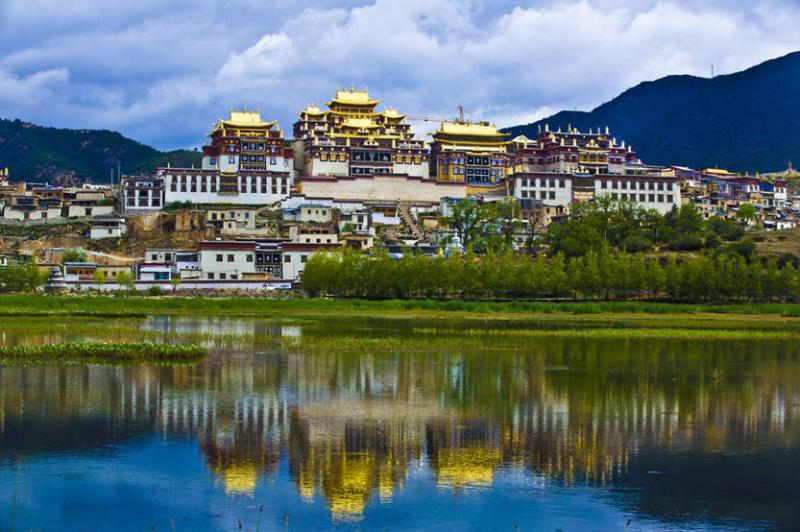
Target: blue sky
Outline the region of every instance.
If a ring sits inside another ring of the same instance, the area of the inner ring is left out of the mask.
[[[219,0],[0,0],[0,116],[62,127],[112,129],[161,149],[200,146],[212,123],[233,107],[252,106],[290,132],[298,110],[309,103],[323,104],[338,87],[366,87],[385,104],[413,116],[453,116],[461,103],[470,117],[491,120],[502,126],[529,122],[562,109],[590,109],[635,84],[670,74],[708,75],[712,63],[718,73],[728,73],[800,49],[800,2],[794,0],[741,1],[737,0],[583,0],[519,2],[480,0],[381,0],[365,1]],[[425,134],[434,126],[418,123],[417,130]]]

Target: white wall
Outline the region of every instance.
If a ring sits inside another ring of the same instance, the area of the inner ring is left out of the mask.
[[[290,175],[280,176],[266,176],[266,182],[262,182],[261,176],[239,175],[237,181],[237,193],[220,193],[221,179],[219,175],[206,175],[186,173],[164,173],[165,185],[165,204],[188,201],[197,204],[213,204],[222,203],[242,205],[261,205],[274,203],[283,199],[289,195],[292,183]],[[178,175],[184,176],[184,180],[190,179],[186,186],[186,191],[182,191],[177,179]],[[215,192],[212,192],[211,181],[216,181]],[[176,180],[176,190],[172,190],[172,180]],[[195,182],[195,192],[192,192],[191,179]],[[245,184],[245,192],[242,192],[242,184],[243,180]],[[205,193],[202,185],[205,180]]]
[[[301,193],[309,197],[332,198],[335,202],[364,200],[379,201],[403,201],[427,203],[438,203],[441,197],[466,197],[466,185],[462,183],[442,183],[432,180],[424,180],[395,175],[379,175],[368,177],[353,177],[334,179],[305,179],[300,181]]]
[[[632,176],[627,181],[631,188],[622,188],[618,185],[624,181],[616,180],[595,179],[595,197],[617,193],[617,199],[632,199],[643,208],[656,210],[663,214],[670,212],[675,207],[680,207],[681,199],[680,186],[677,180],[673,182],[666,182],[663,190],[658,190],[657,182],[640,177]],[[606,188],[602,188],[601,183],[606,181]]]
[[[291,280],[247,281],[242,280],[226,281],[213,281],[189,279],[183,279],[176,289],[180,291],[187,290],[237,290],[258,291],[287,290],[291,289]],[[82,291],[91,289],[108,292],[128,289],[109,279],[106,283],[100,284],[90,281],[67,281],[67,289],[74,290],[78,285]],[[137,280],[134,284],[136,290],[144,291],[153,286],[157,286],[164,291],[171,291],[175,289],[169,281],[151,281]]]
[[[67,212],[67,217],[71,218],[91,216],[96,216],[111,215],[113,212],[113,205],[93,205],[89,206],[83,205],[69,205]],[[87,214],[87,210],[91,210],[91,215]]]
[[[124,225],[120,225],[122,226],[108,227],[103,226],[93,227],[90,230],[90,239],[118,238],[124,235],[126,226]]]
[[[572,180],[567,177],[559,176],[551,177],[520,177],[514,180],[514,196],[519,199],[526,198],[541,200],[544,205],[561,206],[569,205],[572,201]]]
[[[214,280],[219,279],[221,273],[225,274],[226,278],[230,279],[232,275],[241,278],[242,273],[255,273],[255,250],[243,250],[237,249],[233,250],[221,249],[204,249],[200,251],[200,267],[203,273],[202,276],[204,280],[209,280],[209,274],[213,274]],[[222,260],[218,261],[218,255],[222,255]],[[250,260],[246,259],[249,255]]]

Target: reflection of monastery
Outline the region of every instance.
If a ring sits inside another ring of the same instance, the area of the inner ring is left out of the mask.
[[[468,355],[432,355],[428,357],[352,355],[319,357],[284,354],[219,358],[201,366],[169,368],[100,368],[96,367],[0,368],[0,445],[11,454],[28,439],[44,437],[37,427],[58,425],[57,420],[103,418],[102,424],[83,424],[80,431],[97,430],[111,439],[129,437],[134,426],[139,434],[186,435],[197,438],[210,473],[229,496],[254,496],[260,481],[286,467],[302,499],[324,500],[336,520],[358,519],[372,500],[390,500],[406,483],[415,464],[429,468],[440,489],[458,492],[488,488],[503,471],[517,470],[545,480],[606,484],[625,474],[629,461],[639,448],[651,445],[679,449],[698,445],[705,451],[724,451],[760,439],[784,446],[798,430],[798,375],[780,370],[775,361],[756,368],[758,385],[744,395],[735,376],[706,385],[721,387],[721,393],[706,394],[703,383],[685,381],[681,367],[661,373],[647,369],[646,346],[631,349],[630,358],[608,363],[609,353],[577,351],[553,344],[547,354],[510,355],[499,361],[492,378],[476,380],[477,369]],[[599,387],[593,379],[615,379],[614,364],[628,365],[638,359],[647,378],[640,382],[622,381]],[[582,357],[593,376],[568,375],[544,370],[565,356]],[[28,404],[42,405],[34,411],[25,408]],[[104,440],[85,433],[86,440]]]

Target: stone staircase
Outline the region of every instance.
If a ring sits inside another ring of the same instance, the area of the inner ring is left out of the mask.
[[[410,209],[411,205],[407,202],[399,202],[397,208],[399,216],[404,225],[410,229],[415,238],[423,241],[426,237],[425,233],[420,225],[416,216]]]

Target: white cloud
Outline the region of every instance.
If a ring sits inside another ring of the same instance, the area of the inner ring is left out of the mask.
[[[24,77],[18,76],[11,72],[0,70],[0,103],[11,108],[18,108],[39,105],[55,95],[55,90],[69,82],[69,71],[64,68],[36,72]]]
[[[412,115],[452,116],[460,103],[470,116],[509,125],[539,118],[559,109],[592,108],[638,82],[672,74],[707,75],[712,63],[719,73],[732,72],[800,48],[800,36],[792,26],[800,11],[792,0],[750,3],[715,0],[582,0],[525,2],[477,0],[397,0],[306,2],[300,11],[291,0],[226,2],[211,0],[179,0],[166,7],[153,0],[109,6],[99,0],[74,0],[75,9],[27,34],[23,27],[32,21],[28,0],[9,0],[0,10],[0,50],[0,100],[22,82],[34,87],[27,98],[47,102],[47,109],[30,105],[5,105],[6,113],[18,112],[25,119],[83,127],[110,127],[166,148],[198,142],[211,122],[233,106],[252,105],[290,130],[298,109],[310,102],[324,103],[338,86],[368,86],[375,97]],[[35,0],[36,11],[57,13],[63,4],[48,0]],[[61,78],[45,81],[42,75],[59,72]],[[57,83],[58,93],[47,92]]]

